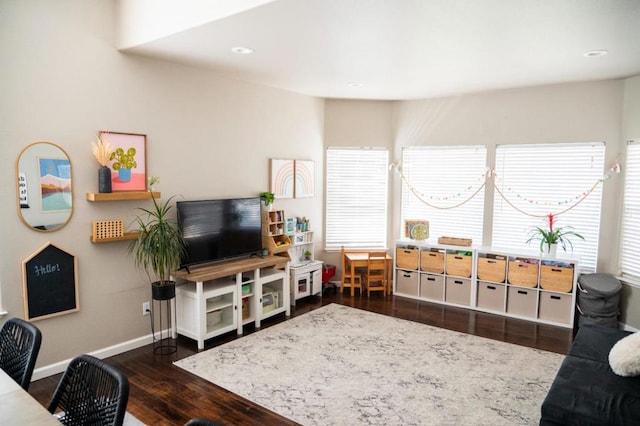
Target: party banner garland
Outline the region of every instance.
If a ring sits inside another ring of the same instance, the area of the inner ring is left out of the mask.
[[[403,181],[411,192],[424,204],[435,209],[445,210],[457,208],[465,204],[475,197],[486,185],[488,179],[494,178],[493,186],[496,191],[505,202],[517,211],[530,217],[543,218],[547,217],[549,213],[541,214],[535,214],[529,213],[518,207],[512,201],[511,202],[495,182],[499,179],[494,169],[489,169],[481,175],[482,183],[470,196],[456,204],[451,206],[438,206],[426,200],[427,196],[419,191],[412,185],[404,174],[401,168],[396,163],[392,163],[388,169],[396,169]],[[557,202],[543,202],[526,198],[517,193],[516,197],[526,201],[533,205],[547,205],[568,206],[557,213],[551,213],[555,216],[565,213],[578,205],[585,199],[601,184],[611,178],[613,174],[619,174],[621,170],[620,165],[616,162],[603,177],[599,179],[588,189],[570,199]],[[463,195],[459,192],[450,196],[440,197],[429,196],[429,199],[448,200],[460,198]],[[467,191],[473,190],[474,186],[471,185],[467,187]],[[511,187],[506,189],[511,192]]]

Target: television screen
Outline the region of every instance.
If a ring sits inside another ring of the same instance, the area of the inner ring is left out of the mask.
[[[177,202],[177,221],[186,243],[186,254],[181,262],[181,268],[199,264],[252,255],[260,252],[262,247],[261,226],[261,209],[259,197],[250,198],[186,201]]]

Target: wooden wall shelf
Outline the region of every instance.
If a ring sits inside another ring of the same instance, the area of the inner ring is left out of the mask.
[[[103,243],[108,242],[121,241],[134,240],[138,238],[139,232],[125,232],[123,236],[119,237],[105,238],[97,239],[92,236],[90,238],[92,243]]]
[[[153,193],[153,198],[161,198],[161,192],[139,191],[128,191],[126,192],[98,193],[86,193],[86,197],[87,201],[95,202],[104,201],[134,200],[150,199]]]

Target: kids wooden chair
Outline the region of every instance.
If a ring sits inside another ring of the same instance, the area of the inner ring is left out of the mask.
[[[365,288],[369,297],[371,296],[371,292],[380,291],[385,295],[387,294],[387,287],[389,282],[387,274],[387,255],[386,251],[380,252],[373,251],[368,253],[367,271],[365,275]]]
[[[360,290],[360,296],[362,293],[362,276],[357,272],[351,275],[351,265],[348,259],[345,254],[344,245],[341,248],[341,266],[342,274],[341,287],[341,291],[344,291],[345,288],[356,288]]]

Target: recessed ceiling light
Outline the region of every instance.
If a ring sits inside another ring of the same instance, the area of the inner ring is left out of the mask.
[[[356,81],[351,81],[347,83],[348,88],[349,87],[361,87],[365,84],[364,83]]]
[[[585,57],[599,57],[608,54],[608,51],[606,50],[594,50],[586,52],[584,54]]]
[[[254,50],[250,48],[242,46],[236,46],[238,47],[233,47],[231,50],[233,53],[245,55],[250,54],[254,52]]]

